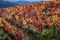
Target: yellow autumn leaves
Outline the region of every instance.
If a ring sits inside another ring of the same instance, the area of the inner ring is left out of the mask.
[[[57,16],[59,15],[53,15],[52,18],[53,22],[58,23],[56,24],[60,24],[60,17]]]
[[[0,19],[0,27],[2,27],[3,26],[1,18]]]

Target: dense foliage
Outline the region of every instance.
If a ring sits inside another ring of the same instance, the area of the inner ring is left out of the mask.
[[[38,2],[38,3],[23,5],[25,6],[18,6],[7,8],[0,9],[0,40],[59,40],[60,38],[60,3],[50,2]]]

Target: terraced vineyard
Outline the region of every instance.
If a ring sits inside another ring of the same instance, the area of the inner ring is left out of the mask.
[[[51,1],[52,2],[41,2],[30,4],[25,5],[21,6],[17,6],[8,8],[4,8],[0,9],[0,40],[60,40],[60,3],[56,3]]]

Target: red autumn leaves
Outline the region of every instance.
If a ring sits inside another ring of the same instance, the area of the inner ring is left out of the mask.
[[[51,17],[46,15],[49,13],[48,12],[50,12],[50,14],[49,15],[51,14],[53,16],[54,15],[58,15],[59,14],[56,9],[60,7],[55,4],[57,3],[51,2],[37,2],[39,3],[29,4],[22,6],[17,6],[9,8],[7,8],[0,10],[0,11],[3,15],[5,18],[6,16],[4,15],[9,15],[8,16],[8,18],[11,17],[11,19],[12,19],[16,22],[17,21],[22,25],[26,24],[30,24],[33,25],[39,30],[45,25],[41,24],[43,23],[42,18],[40,16],[42,15],[43,18],[46,25],[51,26],[52,24],[56,24],[54,22],[50,23],[50,18]],[[44,11],[44,14],[43,14],[43,10],[45,10],[45,8],[49,9],[49,11],[47,12],[46,13]],[[54,18],[54,17],[51,18],[51,19]],[[57,20],[56,23],[58,22],[59,23]],[[9,16],[10,15],[11,13],[11,16]],[[9,9],[9,13],[8,11]],[[45,16],[43,15],[45,15],[47,16]],[[12,11],[11,12],[11,10],[12,10]],[[14,15],[14,16],[13,17],[13,15]],[[59,20],[60,20],[60,19],[59,18]]]

